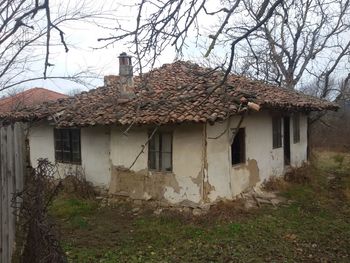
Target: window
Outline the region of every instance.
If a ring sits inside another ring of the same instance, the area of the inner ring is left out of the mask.
[[[282,147],[282,126],[281,128],[282,124],[281,117],[273,117],[272,120],[273,138],[273,149]]]
[[[245,163],[245,130],[244,128],[240,128],[234,138],[233,142],[231,146],[231,159],[232,165],[243,163]]]
[[[172,134],[168,132],[158,132],[154,134],[149,143],[149,169],[160,171],[172,171]]]
[[[55,149],[55,158],[57,162],[68,163],[81,164],[81,156],[80,133],[79,129],[54,129]]]
[[[300,121],[299,114],[294,114],[293,119],[293,142],[296,143],[300,142]]]

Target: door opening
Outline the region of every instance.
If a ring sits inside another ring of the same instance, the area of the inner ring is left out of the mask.
[[[285,165],[289,165],[290,163],[290,159],[291,155],[290,150],[290,117],[284,117],[283,130],[283,134],[284,134],[283,138],[284,148],[284,163]]]

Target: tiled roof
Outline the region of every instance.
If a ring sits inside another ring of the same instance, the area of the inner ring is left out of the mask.
[[[135,96],[127,98],[120,93],[116,83],[119,77],[113,76],[107,77],[107,86],[102,87],[79,94],[72,98],[61,99],[56,102],[50,102],[34,108],[28,108],[11,117],[20,120],[35,120],[50,117],[54,119],[60,127],[78,126],[103,125],[115,123],[124,124],[160,124],[190,122],[212,122],[223,120],[232,115],[248,109],[247,102],[257,103],[263,109],[271,109],[283,111],[305,111],[336,110],[338,105],[297,92],[251,80],[240,76],[230,75],[226,84],[216,88],[224,73],[204,68],[189,62],[178,61],[171,64],[166,64],[145,74],[141,77],[134,77],[134,86]]]
[[[67,98],[68,96],[60,93],[43,88],[35,87],[16,94],[12,96],[10,96],[0,99],[0,112],[8,112],[17,111],[27,106],[31,106],[42,103],[46,101],[53,101],[62,98]]]

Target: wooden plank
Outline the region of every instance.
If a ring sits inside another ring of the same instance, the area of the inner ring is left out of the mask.
[[[17,215],[15,212],[15,208],[12,207],[12,195],[23,189],[25,166],[25,141],[23,125],[17,122],[16,124],[5,127],[0,127],[0,213],[0,263],[6,263],[11,262],[12,255],[14,250],[15,242],[15,227],[17,219]]]
[[[24,173],[25,166],[24,157],[24,135],[23,128],[22,124],[18,123],[16,123],[14,127],[14,146],[15,152],[14,150],[14,155],[15,161],[14,159],[15,167],[15,180],[16,192],[18,192],[22,191],[23,187]],[[15,200],[18,202],[21,200]]]
[[[16,131],[17,137],[17,142],[15,146],[17,150],[17,162],[16,162],[18,167],[17,180],[17,191],[22,191],[23,189],[24,183],[25,169],[26,169],[25,165],[25,160],[26,156],[25,151],[25,137],[24,124],[20,123],[17,123]]]
[[[3,166],[2,157],[1,159],[2,153],[2,146],[1,148],[2,142],[2,136],[1,136],[3,128],[1,126],[0,131],[0,214],[1,212],[0,217],[0,263],[4,262],[3,261],[3,251],[5,244],[4,244],[2,239],[3,233],[3,229],[2,212],[4,208],[3,204],[3,200],[4,192],[3,194],[4,182],[4,175],[2,167]]]
[[[8,223],[9,225],[8,211],[9,213],[8,204],[8,198],[9,196],[7,184],[8,185],[7,169],[8,171],[7,162],[7,128],[3,128],[1,131],[1,158],[2,166],[1,168],[3,176],[3,203],[1,215],[2,219],[2,234],[1,241],[3,245],[2,252],[2,262],[4,263],[9,261],[9,234],[8,232],[9,228]]]
[[[23,190],[25,164],[24,157],[24,150],[25,140],[23,126],[21,123],[16,123],[13,130],[14,134],[13,139],[14,155],[13,153],[14,163],[14,172],[15,170],[14,178],[15,192],[17,193]],[[19,218],[19,211],[15,214],[16,211],[13,211],[14,215],[13,216],[13,227],[12,234],[13,240],[11,241],[12,249],[12,253],[15,249],[15,235],[16,237],[15,230],[16,230],[15,225]],[[18,197],[15,201],[15,205],[19,205],[22,200]],[[12,259],[12,254],[11,257]]]
[[[12,199],[16,191],[15,170],[15,160],[14,137],[14,125],[9,125],[7,131],[7,138],[8,168],[8,191],[9,195],[8,206],[9,210],[8,214],[9,220],[9,240],[8,238],[9,246],[9,260],[12,258],[13,250],[14,252],[15,234],[15,221],[16,219],[14,213],[14,209],[12,205]]]

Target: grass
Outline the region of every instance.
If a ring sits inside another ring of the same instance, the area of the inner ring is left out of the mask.
[[[87,218],[96,212],[98,205],[96,202],[89,200],[85,200],[72,197],[68,197],[64,195],[60,195],[59,197],[54,200],[50,208],[50,213],[56,218],[68,222],[71,227],[76,228],[76,227],[83,228],[88,228]]]
[[[290,204],[281,206],[277,209],[267,206],[254,210],[242,211],[229,204],[224,204],[218,209],[201,218],[193,218],[171,213],[154,216],[149,210],[135,216],[127,205],[114,208],[98,208],[96,202],[61,196],[53,204],[51,211],[62,229],[62,243],[70,262],[350,262],[350,179],[350,159],[348,154],[338,158],[336,153],[319,153],[315,162],[316,166],[309,168],[311,179],[309,183],[284,185],[282,195],[294,201]]]

